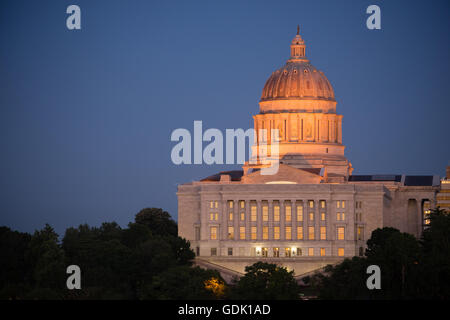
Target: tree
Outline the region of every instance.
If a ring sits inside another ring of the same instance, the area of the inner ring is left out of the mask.
[[[176,223],[171,217],[169,213],[159,208],[145,208],[140,211],[135,217],[135,223],[146,225],[154,235],[171,236],[177,236],[178,232]]]
[[[231,297],[235,299],[254,300],[286,300],[299,299],[299,286],[295,280],[293,275],[293,271],[287,271],[287,269],[273,264],[261,262],[258,262],[245,268],[246,274],[237,281],[232,289]]]

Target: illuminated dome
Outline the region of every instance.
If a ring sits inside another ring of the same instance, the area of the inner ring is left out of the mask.
[[[305,56],[305,45],[303,40],[299,34],[299,29],[291,44],[291,57],[283,67],[273,72],[265,84],[260,101],[261,108],[261,112],[269,112],[291,110],[299,110],[315,112],[335,112],[336,102],[333,89],[330,83],[322,71],[316,69]]]

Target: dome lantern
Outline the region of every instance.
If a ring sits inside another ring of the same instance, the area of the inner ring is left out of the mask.
[[[290,48],[291,48],[291,60],[303,59],[307,59],[305,57],[305,49],[306,47],[304,41],[300,35],[300,29],[298,24],[297,29],[297,33],[293,40],[292,40]]]

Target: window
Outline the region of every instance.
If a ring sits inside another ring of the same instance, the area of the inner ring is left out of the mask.
[[[210,208],[213,209],[214,207],[214,201],[210,201]]]
[[[197,246],[196,249],[196,256],[199,256],[200,254],[200,247]]]
[[[299,240],[303,240],[303,227],[299,226],[297,228],[297,239]]]
[[[291,248],[285,248],[285,257],[291,257]]]
[[[217,232],[218,227],[210,227],[210,239],[213,240],[217,240]]]
[[[213,221],[217,221],[218,219],[218,213],[210,213],[210,220]]]
[[[326,228],[327,227],[324,226],[320,227],[320,240],[326,240]]]
[[[233,254],[233,248],[228,248],[228,256],[232,256]]]
[[[314,256],[314,248],[308,248],[308,256]]]
[[[342,214],[338,213],[336,215],[336,220],[339,221],[341,220],[341,215]]]
[[[228,239],[234,239],[234,227],[230,226],[228,228]]]
[[[298,247],[297,246],[296,251],[297,256],[302,256],[302,249]]]
[[[337,201],[336,204],[336,208],[338,208],[339,210],[340,206],[340,201]]]
[[[240,214],[240,220],[243,221],[245,220],[245,214],[246,213],[242,212]]]
[[[266,226],[264,226],[263,229],[263,240],[268,240],[269,236],[268,238],[268,229],[270,229]]]
[[[245,208],[245,201],[241,200],[240,199],[239,204],[240,208],[243,209]]]
[[[326,204],[325,200],[321,200],[320,202],[320,206],[321,208],[325,208],[325,204]]]
[[[300,205],[297,205],[297,221],[303,221],[303,207],[300,203]]]
[[[322,212],[321,215],[321,220],[324,221],[326,220],[326,216],[325,212]]]
[[[315,227],[311,226],[309,227],[308,228],[308,239],[310,240],[314,240],[314,228]]]
[[[344,256],[344,248],[338,248],[338,256]]]
[[[200,240],[200,228],[201,227],[197,226],[195,228],[195,240]]]
[[[268,248],[262,248],[262,252],[261,252],[263,257],[268,257]]]
[[[242,226],[240,228],[240,238],[241,240],[245,240],[245,228],[246,227]]]
[[[345,220],[345,214],[343,211],[341,214],[341,220]]]
[[[343,209],[345,209],[345,201],[341,201],[342,210]]]
[[[291,220],[291,206],[290,204],[286,206],[285,209],[285,220],[286,222],[290,222]]]
[[[228,208],[233,209],[234,201],[230,200],[232,201],[228,201]]]
[[[262,210],[262,215],[263,221],[267,222],[268,220],[268,207],[267,205],[263,205]]]
[[[211,256],[217,256],[217,248],[211,248]]]
[[[357,230],[357,240],[364,240],[364,232],[363,227],[358,227]]]
[[[251,221],[256,221],[257,219],[257,209],[256,205],[252,205],[251,208]]]
[[[229,215],[229,220],[232,221],[233,221],[233,212],[230,212]]]
[[[345,228],[343,227],[338,227],[337,230],[337,236],[338,240],[344,240],[345,238]]]
[[[257,238],[257,228],[256,226],[252,226],[251,229],[251,238],[252,240],[256,240]]]
[[[275,205],[274,208],[274,221],[280,221],[280,207],[279,205]]]
[[[320,248],[320,256],[325,256],[325,248]]]
[[[359,247],[359,256],[363,256],[364,255],[364,251],[363,247]]]
[[[309,206],[309,208],[314,208],[314,201],[313,200],[309,200],[308,202]]]
[[[311,212],[309,214],[309,220],[312,221],[314,220],[314,214],[315,213]]]
[[[279,248],[273,248],[273,256],[275,257],[279,257]]]
[[[274,238],[275,240],[279,240],[280,238],[280,227],[276,226],[274,228]]]
[[[291,233],[292,231],[291,226],[286,226],[285,229],[285,239],[287,240],[291,240],[292,236]]]

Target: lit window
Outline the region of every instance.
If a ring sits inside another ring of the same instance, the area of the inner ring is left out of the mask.
[[[340,201],[337,201],[336,206],[338,208],[340,208]]]
[[[245,240],[245,227],[241,226],[240,229],[240,238],[241,240]]]
[[[303,221],[303,207],[300,205],[298,205],[297,208],[297,221]]]
[[[216,240],[217,238],[217,229],[219,228],[215,227],[210,227],[210,239],[212,240]]]
[[[303,227],[299,226],[297,228],[297,239],[299,240],[303,240]]]
[[[344,256],[344,248],[338,248],[338,256]]]
[[[257,228],[256,226],[252,226],[251,229],[251,238],[252,240],[256,240],[257,238]]]
[[[289,205],[285,207],[285,220],[288,222],[292,221],[291,220],[291,206]]]
[[[273,248],[273,256],[275,257],[279,257],[279,248]]]
[[[240,206],[241,209],[245,208],[245,201],[241,200],[240,202],[239,200]]]
[[[336,220],[339,221],[341,220],[341,215],[342,214],[338,213],[336,215]]]
[[[240,216],[241,221],[244,221],[245,219],[245,214],[246,213],[242,212],[241,211]]]
[[[267,222],[268,220],[268,205],[267,207],[266,205],[262,207],[262,211],[263,221]]]
[[[327,227],[324,226],[320,227],[320,240],[326,240],[326,228]]]
[[[313,200],[309,200],[308,202],[309,204],[309,208],[314,208],[314,201]]]
[[[345,220],[345,214],[343,211],[341,214],[341,220]]]
[[[314,248],[308,248],[308,256],[314,256]]]
[[[230,212],[229,215],[229,220],[232,221],[233,219],[233,212]]]
[[[320,248],[320,256],[325,256],[325,248]]]
[[[337,230],[338,240],[344,240],[345,238],[345,228],[343,227],[338,227]]]
[[[263,257],[267,257],[268,255],[268,248],[262,248],[262,249],[261,253]]]
[[[234,239],[234,227],[230,226],[228,228],[228,239]]]
[[[325,200],[321,200],[320,203],[321,208],[325,208]]]
[[[279,205],[275,205],[274,208],[274,221],[280,221],[280,209]]]
[[[264,226],[263,229],[263,240],[268,240],[269,236],[268,237],[269,229],[267,226]]]
[[[308,239],[310,240],[314,240],[314,227],[310,226],[309,228],[308,226]]]
[[[256,221],[257,219],[257,209],[256,205],[252,205],[251,208],[251,221]]]
[[[213,209],[214,207],[214,201],[210,201],[210,208]]]
[[[363,227],[358,227],[357,230],[357,240],[363,240],[364,238],[364,232]]]
[[[280,238],[280,227],[276,226],[275,228],[274,226],[274,238],[275,240],[279,240]]]
[[[342,208],[345,209],[345,201],[341,201],[342,203]]]
[[[285,257],[291,257],[291,248],[285,248]]]
[[[290,226],[286,226],[285,229],[285,239],[287,240],[291,240],[292,237],[291,232],[291,228]]]
[[[321,215],[321,220],[324,221],[326,220],[326,216],[325,212],[322,212]]]
[[[312,221],[314,220],[314,214],[315,213],[311,212],[309,214],[309,220]]]
[[[228,201],[228,206],[231,210],[233,208],[234,202],[232,201]]]

